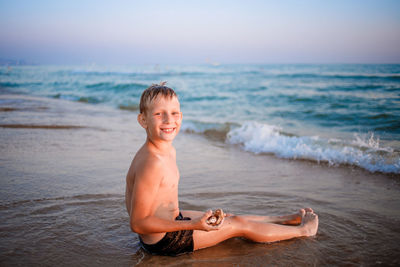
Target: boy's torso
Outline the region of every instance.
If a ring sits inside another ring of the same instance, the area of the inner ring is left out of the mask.
[[[157,156],[156,158],[162,162],[162,173],[159,174],[162,179],[160,184],[154,184],[154,186],[159,186],[156,197],[151,206],[151,215],[168,220],[174,220],[179,214],[178,189],[179,173],[176,163],[176,159],[173,153],[168,156]],[[132,190],[135,183],[135,174],[137,169],[141,167],[142,161],[142,157],[147,157],[149,152],[150,151],[139,151],[132,164],[127,176],[128,181],[127,186],[127,208],[129,213],[130,207],[130,200],[132,196]],[[148,244],[153,244],[160,240],[166,233],[156,233],[158,234],[140,235],[143,241]]]

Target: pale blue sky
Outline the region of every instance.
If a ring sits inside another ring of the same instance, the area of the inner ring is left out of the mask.
[[[400,63],[400,1],[392,0],[342,0],[308,1],[304,0],[260,1],[253,0],[241,1],[207,1],[174,0],[164,1],[149,0],[137,1],[72,0],[66,1],[40,0],[0,0],[0,58],[24,59],[41,63],[72,64],[83,64],[95,62],[100,64],[187,63],[203,63],[207,61],[223,63]]]

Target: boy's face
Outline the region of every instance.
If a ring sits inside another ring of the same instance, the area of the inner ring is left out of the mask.
[[[159,140],[168,141],[172,141],[176,136],[179,132],[182,120],[182,114],[180,110],[180,103],[176,97],[165,97],[159,94],[158,96],[149,103],[148,102],[146,113],[138,115],[138,120],[142,127],[146,129],[149,138],[154,141]]]

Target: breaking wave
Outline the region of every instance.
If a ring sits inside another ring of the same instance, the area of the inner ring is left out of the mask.
[[[313,161],[318,163],[325,162],[332,166],[343,165],[350,165],[357,166],[372,172],[395,173],[400,173],[400,152],[390,147],[382,147],[380,144],[380,139],[372,133],[362,135],[358,134],[354,134],[353,139],[349,140],[338,139],[332,138],[328,139],[317,136],[297,136],[293,134],[285,132],[279,127],[272,125],[264,124],[257,122],[247,122],[242,125],[230,123],[207,123],[195,121],[185,121],[182,127],[183,132],[201,134],[211,139],[224,142],[233,145],[239,145],[243,150],[259,154],[272,154],[280,158],[289,159],[304,159]]]
[[[231,130],[227,135],[227,142],[231,144],[239,144],[244,150],[256,153],[271,153],[281,158],[294,159],[306,159],[319,162],[327,162],[331,165],[335,165],[348,164],[360,167],[372,172],[396,173],[400,173],[400,153],[389,147],[381,147],[379,138],[375,138],[373,133],[363,136],[355,134],[353,140],[349,141],[338,139],[326,139],[315,136],[296,136],[283,133],[281,128],[273,125],[263,124],[255,122],[248,122],[237,128]]]

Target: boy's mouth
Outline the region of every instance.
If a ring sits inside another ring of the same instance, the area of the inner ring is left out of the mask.
[[[161,128],[161,130],[165,133],[171,133],[176,129],[174,128]]]

